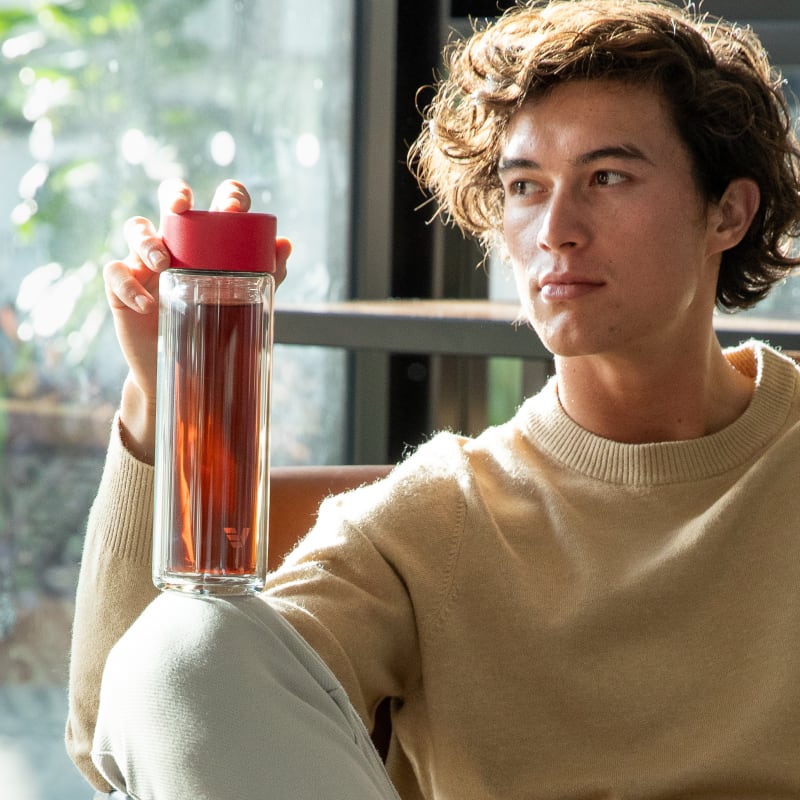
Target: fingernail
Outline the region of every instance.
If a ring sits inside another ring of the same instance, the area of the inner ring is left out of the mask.
[[[164,252],[157,248],[154,248],[148,253],[147,258],[152,268],[156,271],[160,271],[166,268],[169,263],[169,258]]]
[[[134,303],[140,311],[145,312],[149,310],[150,301],[146,296],[142,295],[137,295],[134,299]]]

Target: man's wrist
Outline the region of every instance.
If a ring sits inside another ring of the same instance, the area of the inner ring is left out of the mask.
[[[154,462],[155,438],[155,400],[146,397],[139,387],[129,376],[123,386],[119,417],[119,428],[122,444],[129,453],[139,460],[151,466]]]

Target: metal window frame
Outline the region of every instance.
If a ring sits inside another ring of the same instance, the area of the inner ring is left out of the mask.
[[[397,2],[375,2],[356,0],[356,49],[354,87],[355,108],[353,178],[354,184],[351,235],[351,297],[362,299],[388,297],[391,285],[393,195],[392,190],[392,163],[395,120],[392,88],[396,79],[396,58]],[[344,455],[350,463],[385,463],[388,432],[388,414],[389,357],[387,351],[370,351],[354,349],[349,351],[348,420],[349,451]],[[329,341],[325,334],[321,341]]]
[[[393,191],[395,123],[394,91],[396,84],[398,13],[410,13],[398,0],[356,0],[355,116],[354,133],[354,183],[351,236],[351,296],[357,300],[384,300],[391,295],[393,259],[393,219],[395,199]],[[334,311],[318,314],[312,309],[278,309],[278,337],[287,343],[327,345],[346,348],[350,355],[348,461],[379,464],[387,459],[389,433],[389,354],[427,345],[428,352],[446,352],[456,330],[459,344],[450,350],[470,353],[471,342],[482,342],[487,330],[470,320],[430,319],[393,323],[361,314],[351,315]],[[783,0],[703,0],[702,11],[751,25],[761,38],[774,63],[788,66],[800,63],[800,7],[792,11]],[[800,324],[721,316],[717,330],[723,344],[731,345],[755,335],[788,349],[800,350]],[[454,243],[444,234],[437,236],[434,294],[440,296],[452,282],[442,270],[445,262],[452,259]],[[442,42],[451,30],[467,30],[467,20],[446,18],[441,25]],[[517,354],[522,358],[542,358],[540,342],[532,335],[530,352]],[[496,323],[492,335],[499,351],[503,351],[512,332],[497,332]]]

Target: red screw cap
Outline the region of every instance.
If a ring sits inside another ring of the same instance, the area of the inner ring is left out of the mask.
[[[202,211],[191,210],[180,214],[168,214],[163,221],[162,237],[171,257],[172,267],[182,269],[217,270],[248,272],[275,272],[275,242],[277,231],[277,220],[274,215],[258,213]]]

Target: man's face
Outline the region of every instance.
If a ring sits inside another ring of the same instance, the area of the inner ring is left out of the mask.
[[[720,254],[711,230],[711,217],[694,180],[688,154],[659,95],[647,88],[595,81],[563,84],[542,99],[527,102],[512,118],[499,163],[499,173],[504,189],[504,235],[525,315],[550,351],[562,356],[613,354],[627,357],[651,354],[681,345],[688,335],[710,329]]]

